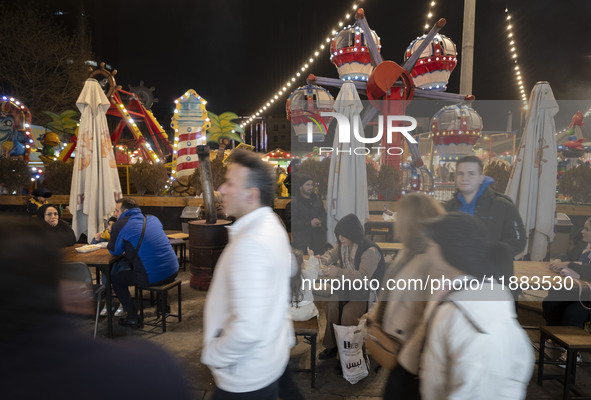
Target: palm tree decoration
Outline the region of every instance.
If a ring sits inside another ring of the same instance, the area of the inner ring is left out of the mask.
[[[71,138],[77,134],[78,119],[73,119],[79,116],[75,110],[65,110],[59,114],[49,111],[44,111],[44,113],[50,117],[52,121],[45,123],[45,128],[48,130],[43,137],[43,147],[40,151],[41,153],[40,158],[46,164],[55,159],[60,143],[71,143]]]
[[[45,114],[49,116],[52,120],[44,125],[47,129],[59,135],[62,141],[69,142],[70,137],[75,134],[76,129],[78,124],[78,120],[72,118],[79,116],[77,112],[73,110],[66,110],[59,114],[48,111],[44,111]]]
[[[218,152],[216,159],[223,160],[225,148],[229,145],[231,140],[243,143],[243,141],[239,134],[240,133],[244,133],[244,131],[238,124],[232,121],[239,119],[238,115],[232,112],[225,112],[219,115],[219,116],[208,110],[208,117],[211,123],[211,127],[207,131],[206,139],[208,143],[216,143],[219,145]]]

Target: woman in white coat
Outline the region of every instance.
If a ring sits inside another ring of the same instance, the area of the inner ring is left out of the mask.
[[[503,251],[503,247],[494,242],[487,242],[487,230],[478,219],[465,213],[451,213],[428,225],[428,243],[427,252],[433,265],[440,270],[448,271],[445,277],[450,282],[439,291],[439,299],[430,302],[425,312],[423,346],[419,375],[421,398],[425,400],[446,399],[524,399],[533,368],[534,356],[528,337],[517,321],[513,298],[509,290],[500,286],[496,280],[490,278],[494,263],[505,263],[512,262],[510,255]]]

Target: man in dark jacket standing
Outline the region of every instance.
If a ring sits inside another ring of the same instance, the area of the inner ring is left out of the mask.
[[[459,211],[468,213],[479,217],[488,230],[490,239],[504,243],[514,257],[523,250],[526,240],[524,225],[517,209],[509,197],[496,192],[489,187],[495,181],[491,178],[483,175],[483,163],[477,156],[465,156],[457,162],[455,179],[457,190],[455,197],[446,203],[445,207],[447,211]]]
[[[111,237],[107,247],[111,254],[119,256],[124,254],[126,256],[114,264],[111,271],[113,288],[128,317],[119,321],[121,325],[126,326],[136,327],[138,322],[136,306],[130,295],[128,286],[156,286],[172,282],[177,275],[179,267],[178,260],[168,238],[163,230],[162,224],[156,217],[151,215],[144,217],[136,201],[129,198],[123,198],[117,201],[115,215],[118,219],[112,228]],[[145,231],[140,243],[145,219]]]
[[[293,191],[293,196],[292,200],[286,207],[286,220],[288,228],[291,228],[292,242],[293,247],[306,252],[308,247],[316,254],[321,254],[327,249],[326,242],[326,212],[322,200],[315,195],[314,190],[314,182],[312,178],[306,175],[300,175],[296,181],[296,186]]]

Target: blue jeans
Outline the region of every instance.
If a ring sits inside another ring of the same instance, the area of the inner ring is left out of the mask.
[[[178,273],[177,271],[169,277],[158,282],[150,283],[147,273],[133,269],[125,257],[112,265],[111,272],[112,276],[111,280],[113,289],[127,315],[127,320],[137,320],[137,308],[135,303],[132,299],[128,287],[133,286],[145,287],[150,286],[156,286],[171,282],[174,280]]]

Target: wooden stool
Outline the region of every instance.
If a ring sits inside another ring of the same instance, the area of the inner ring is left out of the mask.
[[[560,346],[564,347],[567,351],[566,370],[564,376],[564,382],[563,399],[568,399],[571,386],[575,382],[576,362],[576,356],[577,352],[591,352],[591,334],[577,327],[563,326],[542,326],[540,329],[540,352],[538,362],[538,384],[541,386],[544,379],[552,379],[560,376],[544,376],[543,370],[545,361],[545,344],[546,340],[550,339]],[[558,364],[554,362],[545,362],[548,364]]]
[[[182,319],[181,306],[181,285],[182,281],[177,278],[173,282],[165,284],[159,286],[141,287],[136,286],[135,291],[135,295],[139,310],[139,326],[141,329],[144,325],[148,325],[162,328],[162,332],[166,332],[166,321],[167,317],[176,317],[180,323]],[[144,322],[143,292],[144,290],[149,291],[151,299],[154,292],[156,295],[156,309],[157,309],[155,322]],[[169,310],[166,309],[168,304],[168,291],[175,287],[177,288],[177,305],[178,309],[177,314],[171,314]],[[158,323],[158,317],[160,317],[160,313],[162,313],[162,320]]]
[[[297,369],[296,372],[311,372],[311,387],[314,388],[315,386],[316,374],[316,343],[319,330],[318,319],[319,318],[315,317],[305,321],[293,321],[295,334],[297,338],[297,336],[302,336],[309,339],[311,343],[310,357],[311,357],[309,369]]]
[[[173,239],[169,238],[172,247],[175,252],[178,256],[179,262],[179,267],[183,267],[183,271],[186,271],[186,241],[182,239]]]

